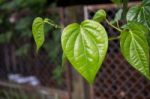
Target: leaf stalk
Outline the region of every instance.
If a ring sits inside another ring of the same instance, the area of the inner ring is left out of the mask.
[[[62,27],[54,23],[49,21],[49,19],[45,18],[44,21],[44,23],[50,24],[49,25],[54,27],[55,28],[62,29]]]
[[[111,23],[106,19],[107,24],[111,26],[113,28],[120,32],[123,31],[119,28],[118,28]]]
[[[111,37],[110,36],[109,41],[120,39],[121,36],[117,36],[115,37]]]

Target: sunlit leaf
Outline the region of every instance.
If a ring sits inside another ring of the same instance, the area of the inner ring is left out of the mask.
[[[94,80],[97,73],[105,57],[107,51],[108,43],[108,39],[107,34],[103,26],[98,23],[98,22],[90,20],[86,20],[79,24],[75,23],[68,26],[63,30],[61,41],[63,50],[67,58],[71,63],[76,70],[91,84]]]

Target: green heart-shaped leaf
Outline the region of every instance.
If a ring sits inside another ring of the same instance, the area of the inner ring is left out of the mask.
[[[71,63],[76,70],[91,84],[94,80],[97,73],[105,57],[107,51],[108,45],[108,37],[104,27],[97,22],[90,20],[85,20],[85,21],[80,24],[80,25],[76,23],[70,25],[65,28],[62,34],[62,36],[61,41],[63,50],[67,58]]]
[[[37,48],[37,52],[42,45],[43,45],[44,41],[44,22],[42,18],[38,17],[34,19],[36,20],[33,21],[32,30],[33,36],[36,43]]]
[[[129,24],[125,27],[128,29],[123,30],[121,34],[121,41],[120,46],[121,44],[121,50],[123,54],[123,55],[128,62],[136,69],[139,71],[149,79],[150,79],[150,75],[149,58],[149,50],[148,43],[146,39],[146,35],[145,37],[146,32],[145,28],[138,23],[137,24],[133,22]]]

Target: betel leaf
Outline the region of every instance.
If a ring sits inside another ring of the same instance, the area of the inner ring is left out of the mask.
[[[101,9],[102,10],[98,10],[93,17],[93,20],[99,22],[103,22],[101,21],[105,20],[106,16],[106,12],[105,11]]]
[[[143,9],[139,6],[133,6],[135,7],[131,7],[128,12],[126,17],[127,19],[127,21],[141,21],[141,18],[139,17],[143,17],[139,14],[143,14],[139,11],[142,11],[139,9]]]
[[[149,39],[147,39],[150,47],[150,17],[149,19],[150,15],[150,0],[143,0],[142,4],[137,6],[131,7],[128,12],[126,18],[127,16],[127,21],[133,21],[141,23],[146,26],[149,30],[149,33],[147,38]]]
[[[121,34],[121,39],[120,44],[122,53],[125,58],[133,67],[139,71],[149,79],[150,79],[150,75],[149,58],[149,50],[148,45],[145,34],[146,34],[146,30],[144,30],[144,28],[140,25],[137,23],[137,24],[133,22],[133,23],[128,24],[126,27],[127,28],[123,30]]]
[[[150,5],[146,7],[147,6],[142,5],[144,6],[140,5],[139,6],[135,6],[129,9],[129,10],[126,17],[127,17],[127,21],[133,21],[143,23],[145,26],[150,27],[150,18],[149,20],[150,12]]]
[[[37,52],[42,45],[43,45],[44,41],[44,22],[42,18],[38,17],[34,19],[36,20],[33,21],[32,30],[33,36],[36,43],[37,48]]]
[[[150,13],[150,0],[143,0],[142,4],[137,6],[131,7],[128,12],[126,18],[127,16],[127,20],[130,21],[135,21],[143,23],[147,26],[150,27],[150,17],[149,19]]]
[[[64,29],[61,40],[63,50],[67,58],[76,70],[91,84],[92,84],[95,78],[96,74],[101,66],[106,54],[108,46],[108,37],[106,32],[103,26],[98,23],[98,22],[90,20],[86,20],[81,23],[82,24],[76,24],[78,23],[71,24]]]

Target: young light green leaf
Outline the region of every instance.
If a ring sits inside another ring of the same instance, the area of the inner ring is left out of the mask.
[[[139,24],[133,23],[131,23],[126,26],[128,28],[124,30],[123,30],[121,34],[121,40],[120,44],[122,53],[125,58],[133,67],[139,71],[149,79],[150,79],[150,75],[149,58],[149,53],[148,42],[147,42],[145,34],[146,30],[142,30],[145,28],[142,28]]]
[[[104,20],[105,20],[106,16],[106,12],[103,10],[98,10],[95,14],[93,18],[94,21],[101,22]]]
[[[34,19],[36,20],[33,21],[32,30],[33,36],[36,43],[37,48],[37,52],[42,45],[43,45],[44,41],[44,22],[42,18],[38,17]]]
[[[119,9],[116,14],[114,20],[115,22],[116,20],[116,22],[120,20],[122,16],[123,9]]]
[[[101,66],[106,54],[108,46],[108,37],[106,32],[103,26],[98,23],[98,22],[90,20],[84,20],[80,25],[76,23],[70,25],[65,28],[62,34],[61,41],[63,50],[67,58],[76,70],[91,84],[92,84],[95,78],[96,74]]]
[[[116,13],[114,18],[115,19],[110,22],[113,24],[114,24],[118,22],[120,19],[121,21],[123,10],[124,9],[119,9]]]

